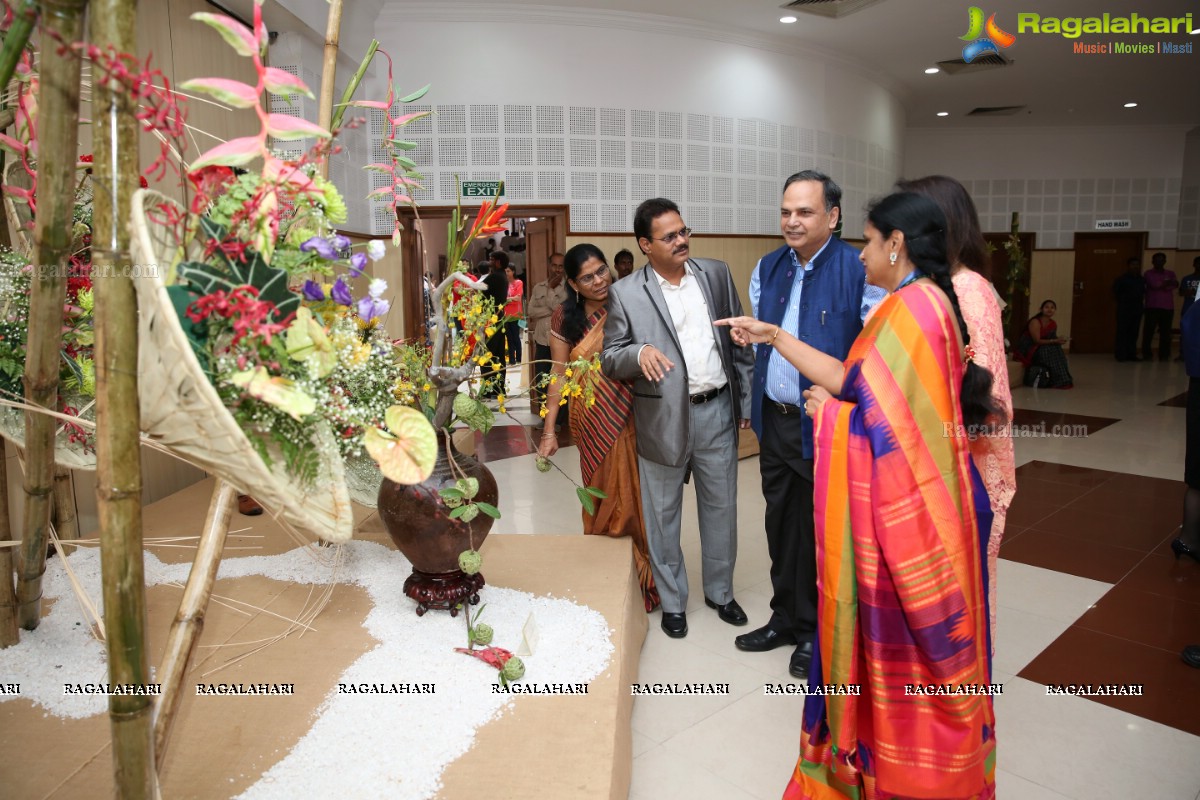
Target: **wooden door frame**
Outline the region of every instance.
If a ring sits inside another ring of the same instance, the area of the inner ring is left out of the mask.
[[[1108,239],[1128,239],[1136,237],[1139,241],[1138,249],[1134,256],[1142,262],[1145,269],[1144,256],[1148,249],[1149,231],[1123,230],[1121,231],[1074,231],[1072,243],[1075,258],[1072,270],[1072,291],[1074,295],[1075,287],[1079,282],[1080,254],[1079,241],[1081,237],[1103,240]],[[1072,301],[1072,318],[1074,319],[1075,312],[1073,296]],[[1104,353],[1106,349],[1101,349],[1095,352]],[[1072,322],[1072,328],[1076,327]]]
[[[404,334],[405,339],[416,339],[424,336],[423,279],[423,267],[424,259],[420,244],[420,237],[413,231],[413,223],[417,217],[448,217],[456,207],[452,205],[430,206],[417,208],[401,208],[397,211],[401,229],[401,242],[403,281]],[[508,217],[536,217],[549,219],[553,222],[555,249],[565,250],[566,237],[570,227],[569,204],[510,205],[507,213]],[[478,213],[480,204],[460,206],[463,218],[468,226]]]

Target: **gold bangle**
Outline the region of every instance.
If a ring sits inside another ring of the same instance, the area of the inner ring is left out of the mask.
[[[550,433],[544,433],[541,435],[541,439],[557,438],[557,433],[552,432]]]
[[[781,326],[777,326],[774,334],[769,343],[770,346],[774,346],[775,341],[778,337],[781,330]]]

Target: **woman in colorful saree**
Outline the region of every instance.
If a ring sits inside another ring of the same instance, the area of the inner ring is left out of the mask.
[[[584,534],[632,537],[634,559],[647,613],[660,605],[651,570],[642,512],[631,389],[626,384],[607,379],[598,369],[587,373],[593,379],[594,403],[590,405],[577,397],[570,404],[570,430],[579,450],[583,485],[599,488],[608,496],[597,500],[594,514],[583,511]],[[550,344],[554,376],[563,377],[566,362],[590,358],[602,349],[608,292],[613,277],[601,250],[587,243],[570,248],[563,259],[568,285],[567,298],[552,315]],[[555,428],[560,406],[560,383],[553,378],[547,392],[545,424],[538,453],[547,458],[559,450]]]
[[[732,326],[734,341],[773,346],[816,385],[806,393],[806,409],[816,424],[816,518],[818,573],[818,634],[809,687],[841,686],[860,693],[811,694],[806,698],[799,760],[784,795],[785,800],[849,798],[856,800],[994,798],[995,743],[985,569],[986,540],[992,523],[988,497],[972,460],[964,428],[995,418],[990,396],[991,375],[975,363],[946,262],[945,220],[934,201],[909,192],[890,195],[869,210],[862,256],[868,282],[891,292],[868,320],[843,365],[775,327],[744,316],[720,322]]]

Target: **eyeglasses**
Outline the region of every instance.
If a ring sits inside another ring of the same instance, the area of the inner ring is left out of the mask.
[[[583,286],[590,286],[598,279],[602,279],[608,276],[610,269],[606,264],[595,271],[586,275],[582,275],[576,278],[576,282]]]
[[[687,227],[685,227],[678,231],[657,239],[650,237],[655,241],[660,241],[669,245],[673,243],[678,239],[682,238],[687,239],[693,232],[693,230]]]

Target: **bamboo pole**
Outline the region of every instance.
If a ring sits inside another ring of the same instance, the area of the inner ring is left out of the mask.
[[[206,610],[213,588],[237,498],[237,490],[219,479],[209,506],[205,525],[179,607],[168,636],[164,658],[156,675],[163,689],[156,708],[154,730],[155,757],[159,771],[163,768],[168,740],[181,694],[181,689],[190,656],[203,629]]]
[[[132,198],[138,180],[138,130],[133,101],[117,81],[94,85],[93,96],[94,187],[92,256],[95,302],[97,405],[97,492],[109,681],[114,684],[149,684],[146,630],[147,619],[142,540],[141,475],[139,435],[137,302],[131,276],[130,225]],[[157,790],[153,750],[153,705],[148,695],[110,696],[109,709],[116,794],[124,800],[154,798]],[[135,34],[136,6],[134,0],[95,0],[90,13],[90,40],[102,49],[112,46],[118,53],[138,53]]]
[[[39,99],[39,151],[47,156],[38,164],[38,207],[35,222],[34,275],[30,300],[28,345],[24,377],[27,403],[56,411],[62,318],[68,260],[72,243],[72,222],[75,193],[75,154],[77,150],[81,71],[81,60],[73,55],[56,56],[53,41],[74,42],[82,39],[86,0],[43,0],[41,15],[48,47],[41,60]],[[31,631],[40,623],[41,580],[44,573],[54,470],[54,420],[40,413],[26,413],[26,441],[25,509],[17,588],[19,623]]]
[[[53,488],[53,505],[55,530],[61,542],[79,539],[76,502],[72,472],[68,469],[57,465],[55,469]],[[70,547],[62,547],[62,555],[69,555],[76,548]]]
[[[322,80],[319,99],[318,125],[328,130],[332,119],[333,100],[335,91],[335,81],[343,0],[329,0],[329,8],[325,41]],[[328,178],[329,158],[321,160],[319,168],[321,177]]]
[[[22,0],[13,10],[14,16],[12,24],[4,37],[3,46],[0,50],[0,91],[5,90],[12,78],[16,66],[37,22],[39,11],[37,0]],[[10,122],[0,127],[8,127]]]
[[[0,645],[0,649],[17,644],[19,640],[19,627],[17,623],[17,604],[13,581],[13,567],[12,548],[4,545],[11,540],[11,528],[9,515],[7,465],[7,456],[4,445],[0,441],[0,579]]]

